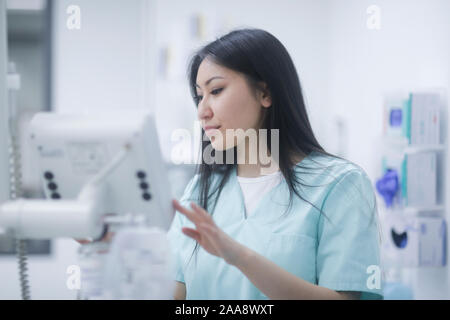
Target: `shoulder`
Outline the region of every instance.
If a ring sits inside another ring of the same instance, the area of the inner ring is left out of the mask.
[[[326,216],[320,216],[321,224],[325,220],[331,222],[331,225],[341,225],[338,229],[347,226],[352,228],[356,226],[373,226],[377,212],[376,199],[375,193],[370,179],[364,170],[359,166],[347,160],[326,155],[319,155],[317,161],[328,166],[327,174],[321,173],[329,176],[325,178],[327,182],[323,184],[323,197],[320,202],[320,207]]]
[[[361,202],[372,207],[375,205],[375,195],[371,181],[364,170],[359,166],[351,161],[330,155],[317,152],[313,152],[301,162],[297,166],[296,171],[302,184],[313,186],[312,190],[316,192],[320,190],[321,198],[318,198],[320,206],[330,205],[334,206],[343,202],[352,202],[356,205]]]
[[[352,201],[356,202],[361,200],[368,201],[373,203],[375,196],[371,181],[368,177],[366,173],[360,168],[355,168],[342,173],[339,177],[338,177],[333,185],[333,187],[329,189],[329,194],[333,194],[335,198],[339,198],[343,200]]]
[[[319,154],[321,155],[313,155],[312,159],[321,165],[320,171],[323,176],[321,181],[325,181],[325,193],[322,205],[323,209],[332,207],[334,212],[339,208],[346,210],[350,210],[357,207],[371,212],[376,208],[375,192],[370,179],[364,170],[356,164],[348,160],[327,155]]]
[[[348,160],[335,156],[313,151],[305,158],[300,163],[296,165],[295,172],[309,182],[314,183],[320,183],[331,188],[337,184],[347,183],[354,180],[360,180],[366,182],[370,181],[365,172],[360,166]]]

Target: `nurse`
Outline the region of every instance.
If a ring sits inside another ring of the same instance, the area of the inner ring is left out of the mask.
[[[268,32],[257,29],[241,29],[230,33],[205,46],[194,55],[189,67],[190,88],[206,138],[202,143],[203,157],[196,174],[188,184],[180,201],[173,200],[176,213],[168,235],[174,257],[175,299],[382,299],[379,245],[379,235],[375,197],[370,181],[362,169],[355,164],[327,153],[316,140],[308,118],[298,76],[293,62],[282,43]],[[245,131],[267,129],[267,136],[264,140],[257,134],[258,148],[252,148],[248,138],[230,137],[227,132],[241,129]],[[266,146],[271,165],[264,162],[260,152],[254,151]],[[221,154],[226,161],[214,161]],[[257,161],[250,161],[254,155]]]

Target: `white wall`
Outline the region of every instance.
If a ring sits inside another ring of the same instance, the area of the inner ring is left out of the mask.
[[[330,1],[330,56],[330,80],[329,84],[330,100],[329,109],[332,114],[337,114],[345,119],[349,128],[349,158],[362,166],[374,177],[375,171],[373,160],[377,151],[373,145],[382,133],[382,98],[384,93],[394,90],[410,90],[434,87],[448,88],[450,51],[450,2],[446,0],[398,0],[394,1],[384,0],[345,0],[345,5],[340,1]],[[369,30],[366,26],[368,15],[365,10],[371,5],[378,5],[381,10],[381,30]]]
[[[428,1],[416,0],[346,0],[344,1],[330,1],[330,64],[329,83],[330,103],[328,107],[330,114],[342,117],[347,123],[349,132],[348,149],[348,158],[360,164],[374,180],[379,167],[377,141],[382,132],[382,102],[383,93],[395,90],[411,90],[441,87],[449,92],[450,48],[450,0],[432,0]],[[431,268],[419,270],[415,276],[416,298],[450,298],[448,268]],[[366,26],[367,15],[366,10],[371,5],[377,5],[381,10],[381,30],[369,30]],[[450,177],[447,173],[447,185],[450,181]],[[450,196],[447,186],[447,202]],[[447,156],[446,164],[450,163]]]
[[[149,17],[146,10],[148,5],[146,0],[111,1],[107,0],[60,0],[54,2],[55,6],[54,29],[54,65],[53,100],[55,111],[62,112],[84,109],[89,110],[93,108],[138,108],[144,106],[147,92],[144,80],[146,76],[150,71],[145,69],[145,55],[147,51],[145,46],[152,43],[145,37],[149,36],[145,27]],[[81,30],[69,30],[66,26],[69,15],[65,12],[70,5],[77,5],[81,10]]]

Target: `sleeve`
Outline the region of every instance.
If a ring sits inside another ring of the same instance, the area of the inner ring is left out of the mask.
[[[188,237],[183,234],[181,230],[183,226],[192,226],[191,222],[186,220],[182,214],[176,211],[170,227],[167,236],[171,250],[172,258],[172,273],[175,280],[181,282],[185,283],[183,268],[185,253],[186,249],[192,241]],[[193,200],[193,195],[198,179],[198,174],[190,180],[185,189],[183,195],[179,201],[181,205],[188,207],[189,202]]]
[[[375,197],[370,180],[364,172],[358,169],[345,173],[328,193],[324,201],[318,227],[318,241],[316,265],[318,285],[337,291],[357,291],[361,293],[360,299],[382,299],[382,275],[380,261],[380,240]]]

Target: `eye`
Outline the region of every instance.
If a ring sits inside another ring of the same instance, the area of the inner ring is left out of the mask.
[[[220,93],[223,89],[224,88],[221,88],[217,89],[213,90],[212,89],[211,94],[216,95]]]
[[[204,97],[200,95],[196,95],[194,98],[195,103],[198,105],[203,98]],[[220,89],[215,89],[211,91],[212,96],[213,95],[217,95],[225,88],[218,88]]]

